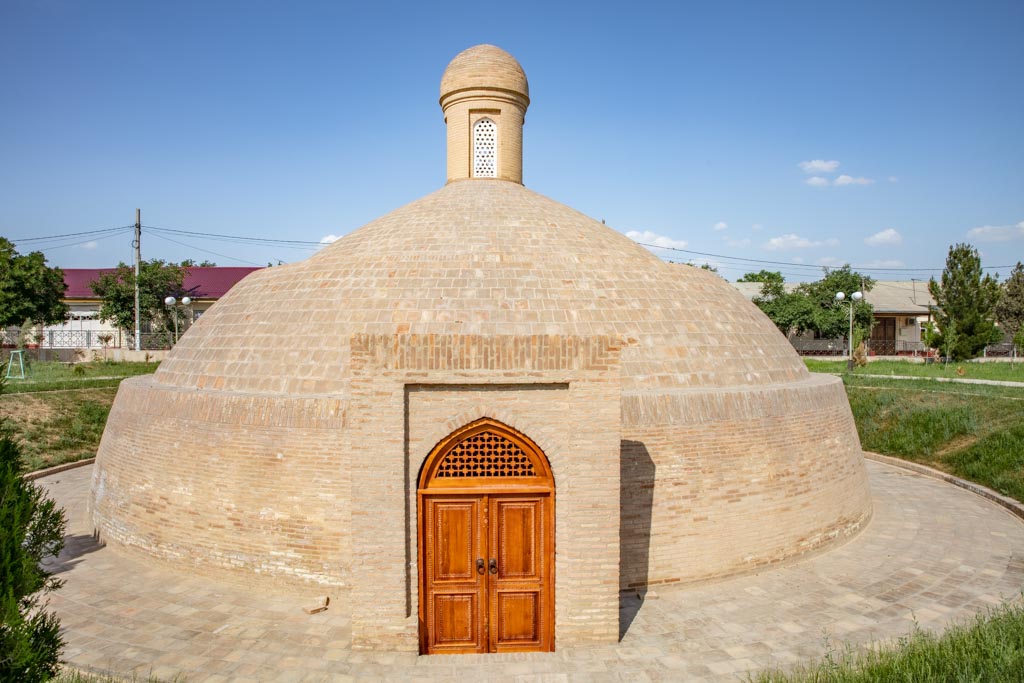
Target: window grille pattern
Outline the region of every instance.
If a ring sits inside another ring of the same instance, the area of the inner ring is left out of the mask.
[[[527,455],[514,443],[503,437],[487,430],[468,438],[453,447],[438,466],[435,476],[439,478],[483,477],[523,477],[536,475],[533,464]]]
[[[482,118],[473,126],[473,142],[474,156],[473,177],[497,177],[497,165],[496,161],[497,151],[497,143],[496,124],[490,118]]]

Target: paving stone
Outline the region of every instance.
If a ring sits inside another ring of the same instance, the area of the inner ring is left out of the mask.
[[[1024,582],[1024,523],[988,501],[948,484],[869,461],[875,515],[865,530],[841,547],[798,562],[718,582],[658,589],[659,600],[622,599],[636,611],[619,645],[560,649],[553,653],[418,657],[411,653],[352,651],[350,617],[343,604],[311,617],[301,612],[303,602],[284,595],[249,591],[118,550],[80,543],[71,544],[55,565],[66,585],[51,598],[67,641],[64,657],[73,666],[169,679],[179,674],[189,681],[338,681],[363,680],[620,681],[734,681],[765,667],[784,667],[823,655],[826,644],[886,642],[908,633],[916,624],[934,630],[1010,599],[1019,599]],[[91,535],[84,512],[90,471],[83,467],[39,480],[69,513],[69,536],[80,539]]]

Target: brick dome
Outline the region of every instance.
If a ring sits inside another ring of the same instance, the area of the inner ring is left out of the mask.
[[[627,391],[760,386],[812,380],[800,359],[771,322],[721,277],[690,266],[666,264],[623,235],[574,210],[512,182],[455,183],[366,225],[300,263],[266,269],[246,278],[193,326],[156,373],[155,382],[176,387],[241,391],[343,393],[348,380],[345,359],[346,342],[352,334],[618,336],[632,340],[623,352],[623,389]],[[283,344],[288,346],[288,363],[278,363]]]
[[[458,54],[449,64],[443,74],[440,87],[440,95],[442,100],[448,95],[460,91],[483,88],[505,90],[529,99],[529,88],[526,75],[518,61],[509,53],[494,45],[482,44],[470,48]]]
[[[520,185],[522,116],[527,82],[514,58],[489,45],[462,52],[449,66],[443,83],[472,84],[474,95],[447,103],[449,184],[366,225],[299,263],[261,270],[244,279],[190,328],[153,376],[127,379],[120,386],[97,457],[92,488],[93,523],[103,540],[198,571],[218,572],[250,582],[332,593],[351,608],[353,641],[364,647],[432,650],[424,644],[423,600],[426,532],[421,533],[428,455],[487,424],[524,447],[550,472],[541,517],[548,515],[546,606],[528,613],[554,615],[546,643],[615,642],[619,633],[618,590],[727,576],[822,548],[861,529],[872,513],[860,445],[841,380],[811,373],[767,317],[715,273],[663,262],[615,230]],[[506,479],[479,500],[510,488]]]

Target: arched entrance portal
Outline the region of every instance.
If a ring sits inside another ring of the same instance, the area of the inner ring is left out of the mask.
[[[494,419],[482,418],[452,433],[435,446],[423,465],[418,488],[418,547],[420,585],[419,618],[420,649],[423,654],[528,651],[552,651],[554,644],[554,482],[546,456],[528,437]]]

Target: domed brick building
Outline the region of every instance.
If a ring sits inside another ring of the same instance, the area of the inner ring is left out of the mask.
[[[197,571],[224,575],[306,596],[324,592],[351,611],[353,646],[429,653],[540,650],[618,639],[620,590],[728,576],[822,548],[861,529],[872,512],[860,446],[842,384],[837,378],[811,374],[767,318],[715,273],[667,264],[601,223],[522,186],[522,130],[530,92],[519,62],[501,49],[483,44],[457,55],[443,75],[440,98],[448,134],[448,182],[443,188],[360,228],[303,262],[259,271],[243,280],[189,330],[155,375],[122,382],[97,456],[92,487],[93,520],[101,539]]]

